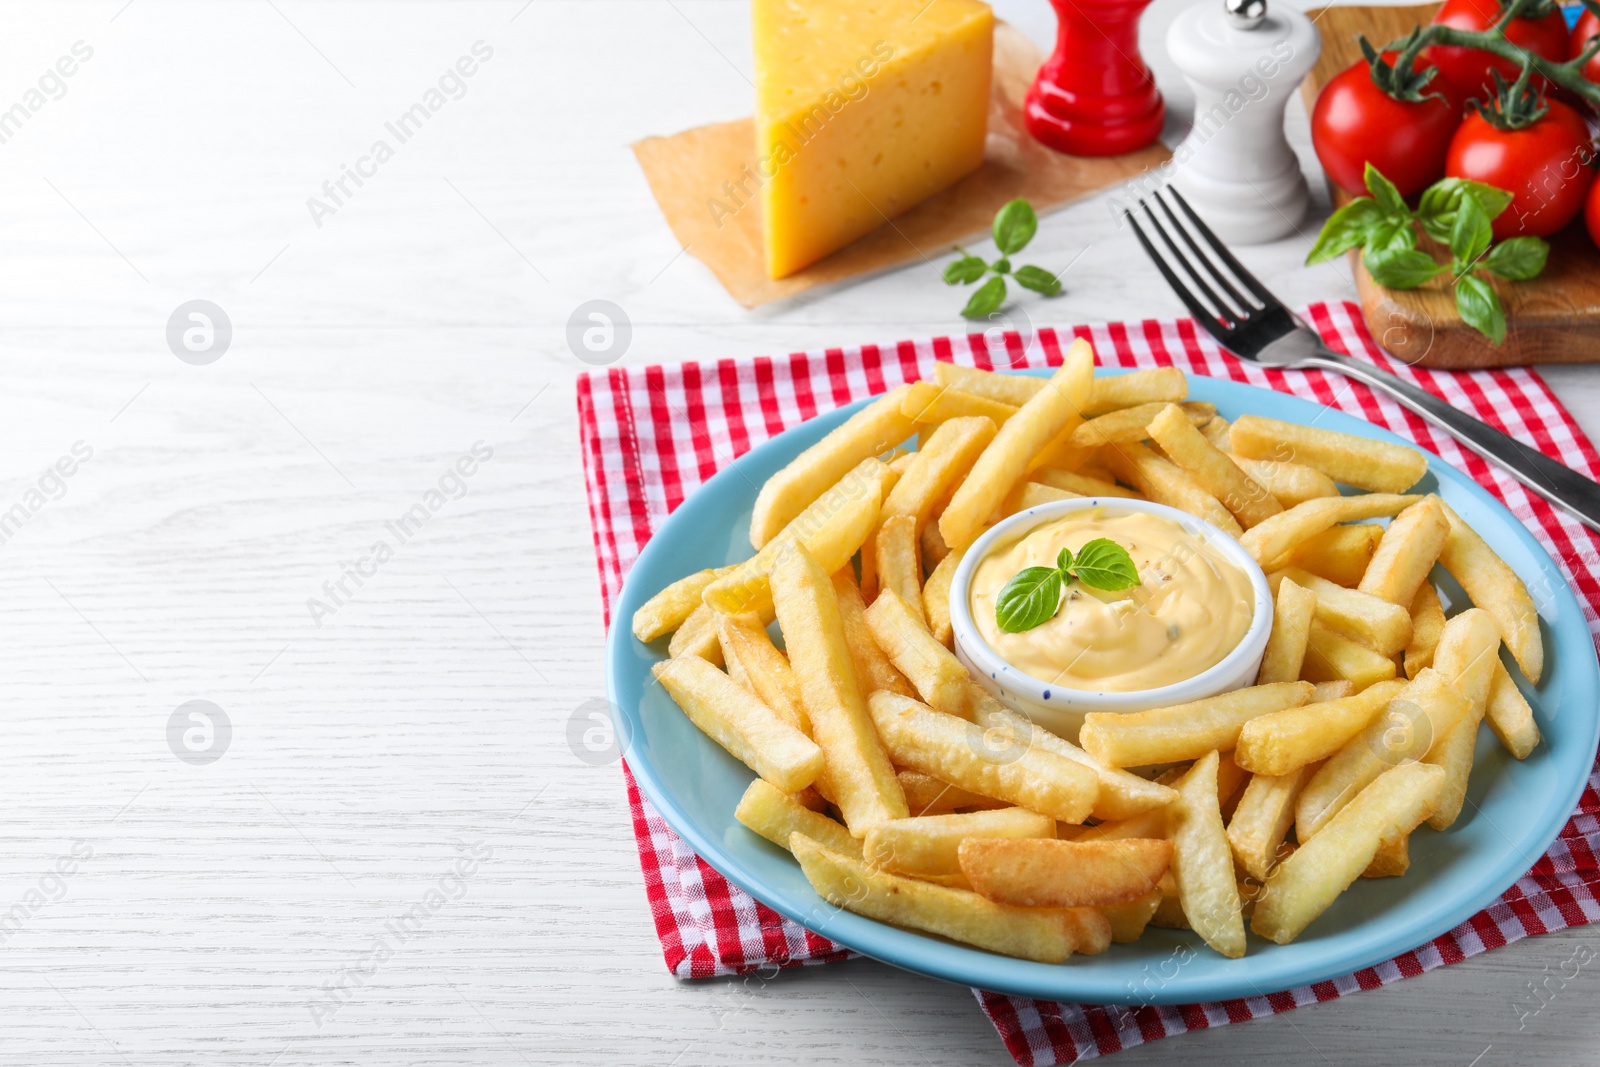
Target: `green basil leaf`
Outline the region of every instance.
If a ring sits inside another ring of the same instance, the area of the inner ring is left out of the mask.
[[[1513,193],[1485,183],[1464,179],[1457,179],[1461,184],[1461,194],[1476,199],[1487,216],[1492,220],[1497,217],[1507,209],[1513,200]]]
[[[1414,249],[1400,248],[1392,248],[1364,253],[1363,262],[1368,272],[1378,284],[1391,289],[1415,289],[1447,269],[1426,253]]]
[[[1456,296],[1457,308],[1464,322],[1489,338],[1493,344],[1498,345],[1505,339],[1506,321],[1504,311],[1497,294],[1489,283],[1475,275],[1468,274],[1459,278],[1456,283]]]
[[[961,313],[965,317],[972,319],[986,318],[995,311],[1004,303],[1007,293],[1006,285],[1003,278],[996,276],[991,278],[976,290]]]
[[[1087,543],[1080,549],[1072,566],[1075,577],[1085,585],[1098,589],[1116,591],[1141,584],[1137,570],[1127,550],[1109,539],[1099,538]]]
[[[1026,199],[1018,198],[1004,205],[996,215],[993,224],[993,237],[1002,254],[1009,255],[1016,253],[1026,246],[1036,233],[1038,222],[1034,209]]]
[[[1374,199],[1363,197],[1354,200],[1335,211],[1324,226],[1306,260],[1307,265],[1325,262],[1364,244],[1368,235],[1383,219],[1383,212]]]
[[[1454,258],[1464,264],[1473,264],[1488,248],[1492,240],[1492,227],[1488,216],[1475,195],[1463,195],[1456,211],[1449,240],[1449,247]]]
[[[1365,184],[1384,214],[1391,217],[1403,217],[1408,220],[1412,217],[1403,198],[1394,184],[1382,175],[1369,161],[1365,168]]]
[[[1382,218],[1369,232],[1364,247],[1368,253],[1384,250],[1403,249],[1415,249],[1417,242],[1416,230],[1409,219]]]
[[[1058,555],[1057,564],[1057,568],[1065,575],[1069,575],[1073,564],[1073,554],[1070,548],[1063,548]]]
[[[1448,242],[1456,220],[1456,215],[1463,198],[1474,198],[1491,221],[1505,211],[1512,199],[1512,194],[1490,185],[1466,179],[1450,177],[1436,182],[1423,193],[1419,203],[1418,219],[1429,236],[1443,243]]]
[[[1040,625],[1052,618],[1059,609],[1063,585],[1060,571],[1051,567],[1029,567],[1020,572],[1004,586],[996,600],[996,621],[1001,630],[1008,633],[1022,632]]]
[[[947,265],[943,273],[943,279],[947,285],[970,284],[981,278],[988,269],[987,263],[980,257],[968,255]]]
[[[1058,296],[1062,290],[1061,284],[1058,278],[1045,269],[1030,265],[1017,268],[1013,275],[1016,281],[1024,287],[1047,296]]]
[[[1518,281],[1531,279],[1541,273],[1545,266],[1549,251],[1549,244],[1541,238],[1530,236],[1521,236],[1508,239],[1495,246],[1481,262],[1483,268],[1500,277]]]

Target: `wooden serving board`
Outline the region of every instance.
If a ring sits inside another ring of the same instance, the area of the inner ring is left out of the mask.
[[[1547,267],[1540,277],[1526,282],[1494,282],[1507,311],[1508,333],[1499,347],[1461,322],[1447,278],[1410,291],[1388,290],[1376,284],[1361,265],[1359,251],[1350,257],[1366,320],[1375,339],[1387,350],[1411,364],[1438,368],[1459,369],[1543,363],[1600,362],[1600,254],[1584,230],[1581,218],[1550,239],[1552,248]],[[1362,57],[1356,38],[1363,33],[1377,47],[1408,33],[1415,25],[1430,20],[1438,4],[1400,7],[1341,6],[1308,11],[1322,32],[1322,56],[1301,88],[1308,114],[1323,83]],[[1335,207],[1348,202],[1352,197],[1329,182]]]

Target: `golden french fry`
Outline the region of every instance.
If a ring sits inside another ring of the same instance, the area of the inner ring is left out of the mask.
[[[1187,396],[1187,380],[1182,371],[1171,366],[1133,371],[1124,374],[1103,376],[1095,379],[1090,402],[1084,413],[1086,417],[1091,418],[1116,410],[1152,403],[1175,403],[1184,401]]]
[[[793,796],[785,793],[763,779],[757,778],[750,783],[735,810],[735,819],[754,832],[783,848],[788,849],[792,833],[799,833],[818,842],[835,851],[859,858],[862,846],[843,825],[806,807]]]
[[[1231,452],[1230,435],[1231,423],[1220,415],[1214,417],[1200,429],[1206,440],[1221,452],[1227,453]],[[1234,463],[1244,469],[1238,458],[1230,456]]]
[[[875,551],[880,590],[894,590],[918,618],[926,619],[922,601],[922,568],[918,555],[917,524],[914,515],[897,515],[884,518],[876,536]]]
[[[1302,845],[1311,840],[1342,807],[1387,769],[1404,763],[1421,761],[1435,743],[1471,712],[1471,702],[1434,668],[1425,668],[1379,711],[1365,728],[1328,760],[1304,787],[1296,802],[1296,836]]]
[[[1161,881],[1160,889],[1161,899],[1148,925],[1158,928],[1187,930],[1191,928],[1183,910],[1182,904],[1179,898],[1176,880],[1171,871]]]
[[[1097,454],[1097,449],[1078,445],[1072,440],[1076,425],[1070,425],[1062,430],[1030,459],[1026,468],[1027,473],[1046,467],[1069,470],[1077,470],[1089,464]]]
[[[1336,525],[1304,540],[1289,552],[1287,562],[1345,588],[1355,588],[1363,576],[1383,535],[1383,528],[1367,522],[1347,525]]]
[[[1313,839],[1301,841],[1299,848],[1273,872],[1255,906],[1250,929],[1282,945],[1294,939],[1370,866],[1384,840],[1414,829],[1428,814],[1443,787],[1444,771],[1427,764],[1413,763],[1389,768],[1360,790],[1359,794],[1339,811]]]
[[[971,544],[988,518],[1023,475],[1034,456],[1057,435],[1077,423],[1090,392],[1093,372],[1093,353],[1086,340],[1076,340],[1066,353],[1064,363],[1044,388],[1005,423],[974,464],[968,476],[960,484],[938,522],[945,542],[955,549]]]
[[[1328,628],[1360,641],[1384,656],[1391,656],[1405,648],[1411,637],[1412,625],[1409,610],[1372,594],[1349,589],[1297,567],[1290,566],[1268,577],[1275,580],[1281,575],[1312,591],[1317,597],[1315,618]]]
[[[918,530],[927,522],[936,506],[950,494],[997,432],[995,421],[984,417],[956,417],[940,424],[918,451],[914,453],[904,474],[884,501],[882,513],[885,519],[896,516],[912,516]]]
[[[648,643],[666,634],[676,631],[701,604],[704,589],[717,578],[734,570],[734,564],[726,567],[711,568],[697,572],[670,584],[637,609],[632,620],[632,631],[639,641]]]
[[[758,494],[751,518],[750,536],[753,547],[760,550],[865,459],[883,454],[907,439],[914,430],[913,421],[900,412],[900,405],[910,387],[904,385],[878,398],[804,452],[765,483]]]
[[[716,617],[717,632],[730,675],[747,687],[769,707],[802,732],[809,734],[810,727],[801,702],[799,688],[787,659],[773,644],[765,628],[756,616],[729,616],[718,613]]]
[[[684,622],[673,634],[668,646],[668,655],[673,658],[691,656],[704,659],[719,667],[723,662],[721,649],[716,627],[716,613],[709,606],[702,604],[691,612]]]
[[[881,740],[897,764],[938,777],[981,795],[993,797],[1071,823],[1081,823],[1091,814],[1099,789],[1098,778],[1090,768],[1036,745],[992,744],[981,727],[954,716],[938,712],[917,701],[882,691],[872,694],[868,703]]]
[[[1360,689],[1396,676],[1398,669],[1393,659],[1383,655],[1357,640],[1331,629],[1314,619],[1312,623],[1301,677],[1312,682],[1348,679]]]
[[[862,844],[862,855],[867,862],[895,873],[924,878],[963,874],[957,853],[964,840],[972,838],[1054,838],[1057,826],[1054,819],[1016,806],[970,813],[913,817],[881,823],[870,829]]]
[[[1412,636],[1404,652],[1404,666],[1407,677],[1414,677],[1423,668],[1431,665],[1440,634],[1445,624],[1445,617],[1437,590],[1430,582],[1424,582],[1418,589],[1410,607],[1412,626]]]
[[[1272,627],[1257,678],[1257,685],[1299,680],[1312,619],[1317,605],[1316,594],[1286,577],[1278,586]]]
[[[1002,517],[1008,517],[1041,504],[1079,498],[1080,494],[1055,488],[1038,482],[1027,481],[1022,483],[1008,496],[999,509]]]
[[[1245,457],[1299,463],[1317,469],[1336,481],[1376,493],[1401,493],[1413,486],[1427,471],[1427,458],[1416,448],[1298,424],[1248,415],[1236,419],[1229,434],[1234,452]]]
[[[977,795],[921,772],[901,769],[896,774],[907,801],[909,813],[912,817],[953,813],[961,809],[980,809],[985,810],[1006,807],[1004,802]]]
[[[933,381],[938,385],[1020,408],[1035,396],[1044,385],[1045,379],[1027,375],[1002,374],[939,361],[934,367]]]
[[[1280,857],[1280,849],[1293,822],[1295,798],[1317,768],[1318,764],[1310,764],[1278,776],[1255,774],[1251,776],[1228,823],[1226,834],[1235,861],[1258,881],[1267,879]]]
[[[946,555],[934,568],[923,587],[923,605],[930,631],[935,640],[949,647],[953,640],[950,604],[951,586],[955,572],[965,554],[964,550]]]
[[[878,738],[862,694],[841,617],[835,587],[823,567],[801,547],[794,546],[781,553],[772,570],[772,589],[778,618],[815,742],[822,748],[826,762],[826,776],[844,820],[853,835],[862,837],[870,825],[887,819],[907,817],[908,811],[893,768]]]
[[[1517,759],[1525,759],[1540,742],[1540,733],[1531,708],[1507,670],[1497,657],[1486,710],[1489,725],[1504,747]]]
[[[1136,442],[1125,442],[1107,446],[1100,452],[1117,477],[1138,489],[1147,499],[1185,511],[1215,525],[1226,533],[1237,536],[1243,531],[1232,515],[1217,499],[1207,492],[1188,474],[1176,465],[1158,456],[1147,447]]]
[[[1029,476],[1032,481],[1080,496],[1093,497],[1116,497],[1138,499],[1138,494],[1113,482],[1084,474],[1080,471],[1070,471],[1052,467],[1041,467],[1030,472]]]
[[[1442,630],[1432,666],[1471,703],[1471,710],[1443,737],[1437,739],[1424,760],[1446,770],[1446,782],[1428,824],[1437,830],[1448,829],[1458,817],[1464,801],[1474,757],[1479,728],[1485,716],[1496,667],[1500,666],[1499,652],[1500,634],[1491,615],[1483,608],[1472,608],[1450,619]]]
[[[1101,906],[1098,910],[1109,920],[1112,932],[1112,939],[1116,944],[1136,942],[1142,935],[1146,927],[1150,925],[1163,900],[1162,891],[1158,888],[1150,893],[1130,901]]]
[[[882,652],[873,639],[865,616],[866,608],[849,566],[845,565],[833,574],[832,579],[846,638],[861,689],[864,694],[881,688],[908,696],[916,696],[916,690]]]
[[[1167,407],[1176,408],[1184,419],[1193,425],[1205,424],[1216,414],[1214,405],[1198,402],[1179,404],[1155,402],[1117,410],[1090,419],[1075,429],[1072,439],[1075,444],[1087,448],[1096,448],[1114,443],[1142,441],[1151,438],[1150,425],[1153,419]]]
[[[1438,497],[1430,495],[1400,513],[1386,531],[1357,589],[1408,610],[1440,553],[1450,528]]]
[[[1457,581],[1474,604],[1490,612],[1509,651],[1528,680],[1537,686],[1542,673],[1544,654],[1537,609],[1522,580],[1452,508],[1442,504],[1450,529],[1438,560]]]
[[[1129,839],[1086,842],[1057,840],[1040,835],[970,836],[959,844],[960,869],[977,893],[1003,904],[1032,907],[1071,907],[1112,905],[1143,897],[1156,890],[1172,859],[1173,843],[1164,839]]]
[[[969,673],[952,652],[934,638],[920,617],[891,589],[884,589],[864,615],[870,642],[909,681],[914,693],[938,711],[968,719],[972,717],[969,689],[973,684]]]
[[[1378,682],[1356,694],[1337,699],[1311,703],[1251,719],[1241,730],[1233,758],[1240,767],[1260,776],[1283,776],[1299,768],[1322,760],[1336,753],[1364,729],[1405,687],[1405,682],[1394,679]]]
[[[1294,681],[1249,687],[1180,705],[1131,713],[1087,713],[1079,740],[1086,752],[1110,767],[1140,766],[1197,759],[1214,750],[1231,750],[1237,742],[1242,728],[1252,718],[1308,703],[1314,687],[1306,682]]]
[[[1114,840],[1133,838],[1160,838],[1169,836],[1168,805],[1162,805],[1119,820],[1108,820],[1083,829],[1071,839],[1079,841]],[[1162,789],[1168,789],[1172,797],[1176,799],[1176,792],[1167,785],[1161,785]]]
[[[971,891],[938,885],[882,871],[797,833],[791,837],[790,848],[816,892],[833,905],[876,920],[934,934],[1000,954],[1055,964],[1064,962],[1079,947],[1080,929],[1085,920],[1071,910],[1014,908],[994,903]],[[1090,909],[1077,909],[1091,915],[1101,923],[1100,935],[1109,942],[1109,921]]]
[[[768,541],[765,546],[731,573],[717,579],[704,589],[703,600],[707,605],[726,614],[758,613],[767,618],[771,610],[771,592],[768,574],[785,542],[797,542],[831,574],[846,564],[866,540],[879,518],[884,480],[891,475],[888,465],[870,457],[851,469],[838,483],[828,488],[783,530],[781,536]]]
[[[1330,681],[1314,683],[1314,693],[1311,703],[1325,702],[1344,698],[1355,695],[1359,691],[1353,682],[1346,679],[1339,679]]]
[[[1282,511],[1282,506],[1271,493],[1237,466],[1229,456],[1212,445],[1195,426],[1183,410],[1175,405],[1166,405],[1149,422],[1150,435],[1173,462],[1186,471],[1209,493],[1234,515],[1242,527],[1249,528]]]
[[[929,522],[923,526],[919,539],[924,564],[938,566],[950,552],[950,548],[944,541],[937,522]]]
[[[1185,919],[1210,947],[1229,958],[1242,957],[1246,947],[1240,897],[1234,875],[1233,861],[1218,802],[1217,775],[1219,756],[1214,751],[1200,758],[1175,785],[1179,795],[1170,807],[1173,845],[1172,870]]]
[[[796,792],[812,784],[824,770],[823,751],[808,737],[710,663],[696,656],[658,661],[651,672],[690,719],[703,732],[769,782],[786,793]]]
[[[1418,501],[1421,497],[1378,493],[1364,495],[1317,498],[1298,505],[1268,519],[1247,531],[1240,538],[1241,543],[1264,566],[1276,568],[1278,559],[1291,551],[1300,543],[1342,522],[1394,515]]]
[[[1404,876],[1409,868],[1409,832],[1402,833],[1396,826],[1389,834],[1381,838],[1373,859],[1362,873],[1362,877],[1372,878]]]
[[[1301,464],[1248,458],[1231,450],[1231,431],[1228,438],[1230,457],[1245,473],[1268,490],[1284,508],[1291,508],[1309,500],[1340,495],[1336,483],[1321,472]]]
[[[1020,409],[1016,406],[926,381],[912,383],[901,402],[900,412],[919,426],[938,425],[953,419],[979,417],[988,419],[997,427],[1003,424]]]

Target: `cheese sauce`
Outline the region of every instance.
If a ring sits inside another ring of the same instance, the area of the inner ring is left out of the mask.
[[[1043,524],[993,547],[974,569],[969,592],[969,606],[981,635],[1002,658],[1027,675],[1068,688],[1104,692],[1128,692],[1172,684],[1196,676],[1221,661],[1241,642],[1253,619],[1254,591],[1248,575],[1173,519],[1145,513],[1107,514],[1104,508],[1090,508]],[[1126,548],[1142,580],[1139,586],[1114,592],[1091,588],[1076,580],[1066,584],[1057,615],[1033,629],[1011,634],[998,628],[995,603],[1003,587],[1025,567],[1054,565],[1063,547],[1076,553],[1086,542],[1105,537]]]

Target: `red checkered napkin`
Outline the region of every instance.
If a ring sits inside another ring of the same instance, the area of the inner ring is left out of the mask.
[[[701,483],[747,449],[819,413],[923,376],[937,359],[988,368],[1060,365],[1062,342],[1079,335],[1092,341],[1102,366],[1178,366],[1186,371],[1240,381],[1330,405],[1394,431],[1443,457],[1499,497],[1555,558],[1578,593],[1593,632],[1600,633],[1600,540],[1445,435],[1370,390],[1335,374],[1264,369],[1226,356],[1190,319],[1042,330],[1033,346],[1012,332],[809,352],[783,357],[597,371],[578,380],[580,429],[606,618],[628,570],[652,532]],[[1555,845],[1498,902],[1426,946],[1337,980],[1249,999],[1176,1006],[1104,1006],[1049,1002],[974,991],[1019,1065],[1066,1064],[1194,1029],[1251,1019],[1383,985],[1530,935],[1600,920],[1600,774],[1597,769]],[[845,959],[852,954],[776,914],[722,878],[689,849],[641,794],[624,770],[648,897],[668,966],[678,977],[693,978]],[[1519,369],[1452,374],[1409,368],[1379,351],[1354,305],[1313,305],[1305,315],[1334,349],[1364,356],[1594,478],[1600,457],[1534,371]]]

